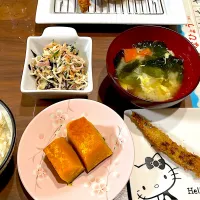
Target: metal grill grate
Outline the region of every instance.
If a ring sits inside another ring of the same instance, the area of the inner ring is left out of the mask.
[[[91,1],[91,5],[89,8],[87,13],[84,14],[134,14],[149,15],[164,14],[164,7],[163,0],[93,0]],[[57,13],[68,13],[73,14],[71,13],[77,14],[81,13],[81,12],[78,5],[78,0],[54,0],[54,12]]]

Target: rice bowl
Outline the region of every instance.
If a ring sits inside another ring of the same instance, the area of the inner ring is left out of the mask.
[[[10,160],[12,156],[14,149],[15,142],[16,138],[16,127],[14,118],[10,110],[5,103],[0,100],[0,175],[6,167]]]

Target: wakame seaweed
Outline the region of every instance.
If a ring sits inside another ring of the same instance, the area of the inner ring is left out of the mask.
[[[184,69],[183,65],[184,63],[183,59],[175,57],[173,51],[169,50],[164,42],[160,41],[144,41],[133,45],[133,49],[126,49],[119,51],[113,61],[116,72],[116,76],[118,80],[120,85],[126,90],[130,92],[134,95],[139,97],[145,99],[152,101],[164,101],[173,98],[174,96],[180,88],[182,83],[184,73]]]
[[[160,41],[143,41],[145,42],[140,42],[135,45],[133,45],[137,48],[143,49],[144,48],[149,48],[153,53],[153,58],[161,57],[164,56],[167,51],[167,47],[165,43]]]
[[[116,55],[113,61],[114,66],[116,69],[119,64],[120,64],[121,60],[124,56],[124,50],[120,50]]]
[[[127,64],[118,72],[118,75],[120,78],[121,79],[125,78],[127,76],[133,72],[139,65],[140,64],[138,60],[135,61]]]
[[[32,49],[31,51],[34,57],[37,57],[37,55]]]
[[[129,73],[136,69],[139,65],[140,64],[138,60],[135,61],[130,63],[129,63],[126,65],[124,67],[121,71],[121,72],[128,73]]]
[[[140,42],[132,46],[134,47],[142,49],[148,48],[153,52],[152,56],[146,56],[144,60],[143,61],[139,61],[137,60],[133,62],[126,63],[122,69],[122,66],[119,72],[118,70],[118,75],[120,74],[121,77],[124,77],[130,73],[136,68],[140,65],[144,65],[144,72],[152,76],[157,77],[162,74],[166,79],[166,74],[171,71],[172,72],[178,72],[179,74],[179,79],[182,80],[181,76],[183,76],[183,60],[171,55],[167,58],[166,59],[165,55],[168,51],[167,47],[165,43],[160,41],[143,41],[145,42]],[[124,50],[120,50],[117,54],[113,62],[116,69],[120,64],[121,62],[124,57]],[[160,69],[164,71],[161,73]],[[155,70],[155,73],[153,73],[153,70]]]
[[[158,58],[154,60],[150,60],[144,61],[140,64],[146,65],[144,66],[158,67],[164,70],[169,70],[174,72],[175,71],[182,71],[183,69],[183,60],[175,57],[173,56],[169,56],[169,58]]]

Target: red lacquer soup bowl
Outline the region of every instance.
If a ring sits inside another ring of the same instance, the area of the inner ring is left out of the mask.
[[[172,106],[180,102],[191,93],[197,86],[200,80],[200,59],[199,54],[196,49],[186,38],[174,31],[167,28],[162,27],[158,26],[139,26],[130,29],[122,33],[115,38],[112,42],[107,52],[106,62],[107,64],[107,72],[119,94],[127,98],[134,104],[140,107],[147,108],[164,108]],[[115,76],[115,71],[114,60],[118,52],[123,49],[128,48],[132,48],[132,45],[144,41],[162,41],[167,45],[168,49],[173,51],[176,57],[184,59],[184,76],[181,88],[178,92],[174,97],[174,98],[167,101],[159,102],[148,101],[137,97],[133,95],[121,87],[117,80]]]

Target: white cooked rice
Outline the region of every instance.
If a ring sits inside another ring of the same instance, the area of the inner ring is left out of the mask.
[[[2,112],[0,112],[0,165],[1,165],[7,154],[9,150],[11,142],[11,133],[8,126],[7,122]]]

